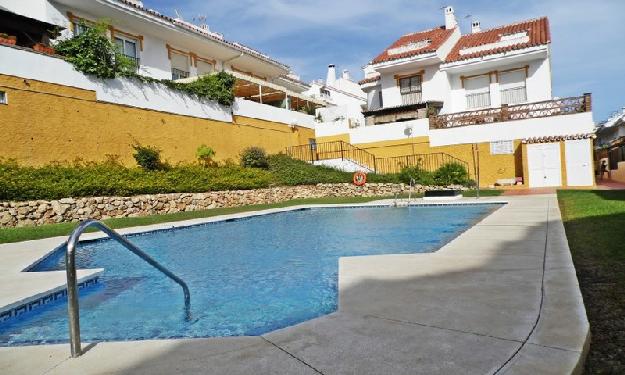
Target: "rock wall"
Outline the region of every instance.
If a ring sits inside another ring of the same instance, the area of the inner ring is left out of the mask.
[[[273,203],[295,199],[328,197],[381,196],[390,196],[408,190],[408,186],[401,184],[368,184],[361,188],[347,182],[342,184],[322,184],[307,186],[277,187],[253,190],[220,191],[203,193],[179,193],[144,195],[129,197],[101,197],[67,198],[49,201],[45,200],[0,203],[0,227],[14,227],[66,222],[75,222],[89,218],[98,219],[152,215],[190,211],[205,210],[214,208]],[[426,188],[417,185],[415,193],[423,192]]]

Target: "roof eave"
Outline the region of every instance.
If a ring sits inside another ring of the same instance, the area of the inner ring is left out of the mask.
[[[549,43],[539,45],[498,53],[489,54],[483,56],[445,62],[440,67],[441,70],[450,70],[456,68],[463,67],[484,62],[491,61],[503,58],[526,55],[548,51]]]
[[[432,58],[436,58],[440,60],[440,58],[438,58],[437,51],[432,51],[434,52],[429,52],[403,58],[388,60],[382,62],[376,63],[372,63],[371,65],[373,69],[387,68],[405,64],[407,63],[420,62],[428,60]]]
[[[175,23],[173,18],[163,15],[157,15],[150,12],[146,9],[133,6],[122,1],[114,0],[95,0],[104,5],[115,7],[120,10],[128,12],[137,15],[146,20],[154,22],[167,27],[172,28],[177,31],[196,37],[209,40],[247,55],[254,58],[258,59],[282,69],[290,72],[290,67],[289,66],[267,57],[262,56],[260,52],[256,53],[251,52],[252,48],[246,47],[250,49],[242,48],[227,40],[199,33],[181,26]]]

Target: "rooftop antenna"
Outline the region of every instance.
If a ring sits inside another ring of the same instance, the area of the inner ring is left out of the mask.
[[[183,18],[179,13],[177,9],[174,9],[175,15],[176,13],[177,18],[183,20]]]

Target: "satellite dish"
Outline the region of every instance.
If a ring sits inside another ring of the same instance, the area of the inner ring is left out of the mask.
[[[404,134],[409,137],[410,136],[412,135],[413,129],[411,126],[406,126],[404,130]]]

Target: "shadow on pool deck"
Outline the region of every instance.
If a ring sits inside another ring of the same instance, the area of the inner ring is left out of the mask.
[[[516,198],[435,254],[393,255],[342,258],[340,262],[340,306],[338,312],[258,337],[243,337],[133,342],[101,343],[78,359],[67,359],[68,345],[20,348],[0,348],[0,373],[24,372],[24,360],[31,373],[85,374],[116,373],[124,374],[187,373],[225,374],[411,374],[418,373],[467,374],[519,373],[564,374],[580,368],[583,347],[587,344],[588,325],[562,225],[554,197],[524,197]],[[547,213],[552,217],[548,226]]]

